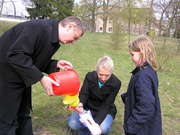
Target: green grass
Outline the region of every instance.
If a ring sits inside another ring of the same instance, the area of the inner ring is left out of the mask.
[[[112,128],[111,135],[123,135],[122,122],[123,124],[123,115],[124,107],[120,98],[120,94],[126,91],[129,80],[131,74],[130,73],[133,67],[130,57],[127,50],[127,44],[120,44],[120,49],[113,49],[112,44],[111,38],[111,34],[93,33],[86,33],[83,38],[72,45],[63,45],[54,57],[58,59],[63,59],[71,61],[74,65],[74,67],[80,75],[81,81],[83,81],[84,76],[87,72],[95,69],[95,65],[98,58],[104,55],[108,55],[112,57],[114,61],[115,65],[115,74],[120,78],[122,82],[122,86],[119,94],[116,99],[116,103],[118,111],[117,115]],[[180,131],[179,132],[180,122],[180,93],[179,95],[180,87],[180,67],[180,55],[171,53],[177,49],[175,49],[177,44],[171,46],[167,44],[165,48],[160,44],[156,44],[158,55],[163,58],[168,55],[167,61],[161,62],[161,66],[166,67],[159,71],[159,92],[161,103],[163,119],[163,135],[178,135]],[[53,133],[58,135],[59,133],[63,134],[67,134],[64,128],[66,127],[66,118],[70,112],[66,111],[61,101],[61,97],[49,97],[43,94],[41,86],[36,86],[39,92],[38,96],[42,96],[40,101],[35,89],[33,95],[33,101],[37,103],[34,104],[34,109],[33,118],[38,115],[40,120],[36,119],[33,120],[34,128],[40,127],[43,129],[47,129]],[[41,114],[42,109],[47,109],[45,113]],[[43,121],[42,125],[38,124]],[[171,52],[166,52],[171,49]],[[56,117],[56,120],[53,118]]]
[[[72,62],[75,70],[80,74],[81,84],[86,73],[95,69],[96,62],[98,58],[104,55],[109,55],[114,60],[115,66],[115,70],[114,72],[119,78],[122,82],[122,86],[118,95],[116,99],[117,111],[117,115],[114,121],[111,133],[111,135],[123,135],[123,127],[122,129],[124,107],[122,102],[120,98],[120,94],[126,91],[129,80],[131,75],[130,73],[134,67],[129,56],[127,46],[127,41],[117,44],[115,48],[111,39],[112,34],[92,33],[86,33],[83,38],[71,45],[62,45],[58,52],[54,56],[54,58],[59,59],[64,59]],[[180,127],[180,67],[180,52],[177,52],[177,46],[179,43],[178,41],[168,40],[164,46],[163,40],[155,39],[154,44],[155,42],[156,48],[158,53],[159,63],[162,68],[158,73],[159,77],[159,92],[161,104],[162,111],[163,127],[163,135],[179,135],[180,133],[179,127]],[[33,111],[32,115],[33,123],[33,128],[36,134],[37,135],[42,135],[46,133],[50,135],[70,135],[66,130],[66,121],[67,117],[71,112],[66,110],[66,106],[62,102],[62,97],[47,96],[42,88],[38,82],[37,84],[33,86]],[[127,39],[127,35],[123,36]]]
[[[8,29],[12,27],[13,26],[19,22],[10,22],[4,21],[0,21],[0,35]]]

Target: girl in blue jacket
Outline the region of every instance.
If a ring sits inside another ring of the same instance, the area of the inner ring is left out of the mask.
[[[129,47],[129,51],[131,55],[133,61],[135,65],[135,69],[132,72],[132,76],[130,80],[127,92],[121,95],[123,101],[125,105],[124,123],[123,128],[124,126],[125,135],[162,135],[162,131],[161,112],[159,99],[158,92],[158,79],[156,71],[157,69],[156,53],[153,44],[149,38],[143,36],[138,38],[131,43],[130,43]]]

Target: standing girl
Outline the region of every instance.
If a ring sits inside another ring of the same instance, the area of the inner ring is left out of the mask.
[[[156,71],[157,69],[156,53],[153,44],[149,38],[145,37],[140,37],[135,40],[129,45],[129,51],[136,68],[132,71],[132,76],[130,80],[127,92],[121,95],[123,101],[125,105],[124,124],[123,126],[125,131],[125,135],[162,135],[162,131],[161,112],[159,99],[158,92],[158,79]]]

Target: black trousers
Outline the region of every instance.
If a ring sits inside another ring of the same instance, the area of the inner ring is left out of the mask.
[[[0,135],[33,135],[32,127],[32,123],[30,114],[31,110],[31,91],[32,90],[28,89],[24,91],[23,90],[21,102],[19,109],[19,110],[16,117],[13,121],[12,123],[7,123],[4,121],[0,119]]]
[[[10,124],[0,121],[0,135],[33,135],[32,129],[32,125],[31,118],[29,117],[25,117],[27,118],[24,118],[18,121],[14,121],[12,122],[14,123]]]
[[[15,121],[11,124],[6,123],[2,121],[0,121],[0,135],[16,135],[17,123]]]

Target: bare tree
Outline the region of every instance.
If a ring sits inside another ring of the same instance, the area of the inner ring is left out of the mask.
[[[15,17],[16,15],[16,8],[15,4],[13,0],[10,0],[13,6],[14,14]]]
[[[113,9],[115,8],[119,8],[120,4],[120,0],[103,0],[102,7],[102,13],[103,27],[103,32],[106,32],[107,23],[108,19],[110,17],[110,13],[111,14]]]
[[[153,8],[154,0],[150,0],[150,5],[149,9],[150,7],[149,14],[149,20],[148,29],[150,32],[151,28],[152,21],[153,15]]]
[[[97,1],[95,0],[93,0],[91,11],[91,16],[92,14],[91,19],[92,31],[95,32],[96,28],[95,20],[96,14],[97,5]]]
[[[2,14],[3,7],[4,3],[4,0],[1,0],[0,5],[0,17]]]
[[[178,38],[180,39],[180,8],[178,10],[179,14],[178,12],[175,18],[175,29],[173,37]],[[179,41],[179,51],[180,49],[180,40]]]
[[[15,1],[13,0],[1,0],[0,5],[0,15],[2,15],[3,9],[3,7],[5,3],[7,4],[11,3],[12,4],[14,13],[13,13],[15,17],[16,15],[16,8]]]
[[[125,13],[126,18],[125,16],[126,20],[127,18],[128,28],[128,42],[130,42],[131,27],[132,17],[132,11],[135,6],[135,2],[137,1],[134,0],[124,0],[124,4],[123,7],[127,13]]]
[[[86,14],[86,20],[87,20],[89,19],[91,27],[91,31],[90,29],[91,32],[95,32],[96,28],[96,27],[95,21],[97,20],[95,20],[98,13],[97,10],[98,12],[99,6],[100,4],[101,6],[100,2],[101,4],[101,0],[82,0],[81,2],[81,6],[85,8],[85,10],[83,11],[87,12],[83,14]]]
[[[132,13],[131,10],[132,12],[131,7],[131,0],[128,0],[128,12],[129,10],[128,14],[129,12],[128,23],[128,36],[129,34],[128,39],[128,44],[130,42],[130,38],[131,28],[131,17]]]
[[[103,32],[106,32],[106,29],[108,17],[109,4],[109,0],[103,0],[103,18],[102,16],[103,22]]]
[[[173,34],[172,32],[174,31],[174,36],[175,37],[177,36],[175,36],[178,32],[178,30],[179,24],[178,26],[179,21],[180,7],[180,1],[178,0],[160,0],[158,4],[158,6],[160,10],[160,15],[159,26],[159,30],[158,35],[161,36],[163,31],[164,36],[170,36],[170,34]]]
[[[162,26],[162,23],[165,16],[165,13],[172,1],[173,0],[168,1],[166,0],[160,0],[158,4],[156,5],[159,7],[160,11],[160,15],[159,26],[159,30],[158,35],[161,36],[163,24]]]
[[[111,17],[113,21],[113,32],[111,36],[112,42],[112,48],[116,50],[119,49],[121,49],[121,47],[124,43],[125,44],[126,37],[125,39],[126,34],[123,33],[123,26],[121,14],[121,10],[119,9],[122,7],[118,7],[114,9],[112,15],[111,13]]]
[[[171,2],[169,7],[167,11],[166,9],[165,15],[166,14],[167,19],[168,17],[168,23],[167,36],[170,36],[170,33],[171,29],[175,29],[176,24],[174,23],[176,23],[176,19],[178,18],[180,11],[180,1],[178,0],[172,0],[172,2]]]

